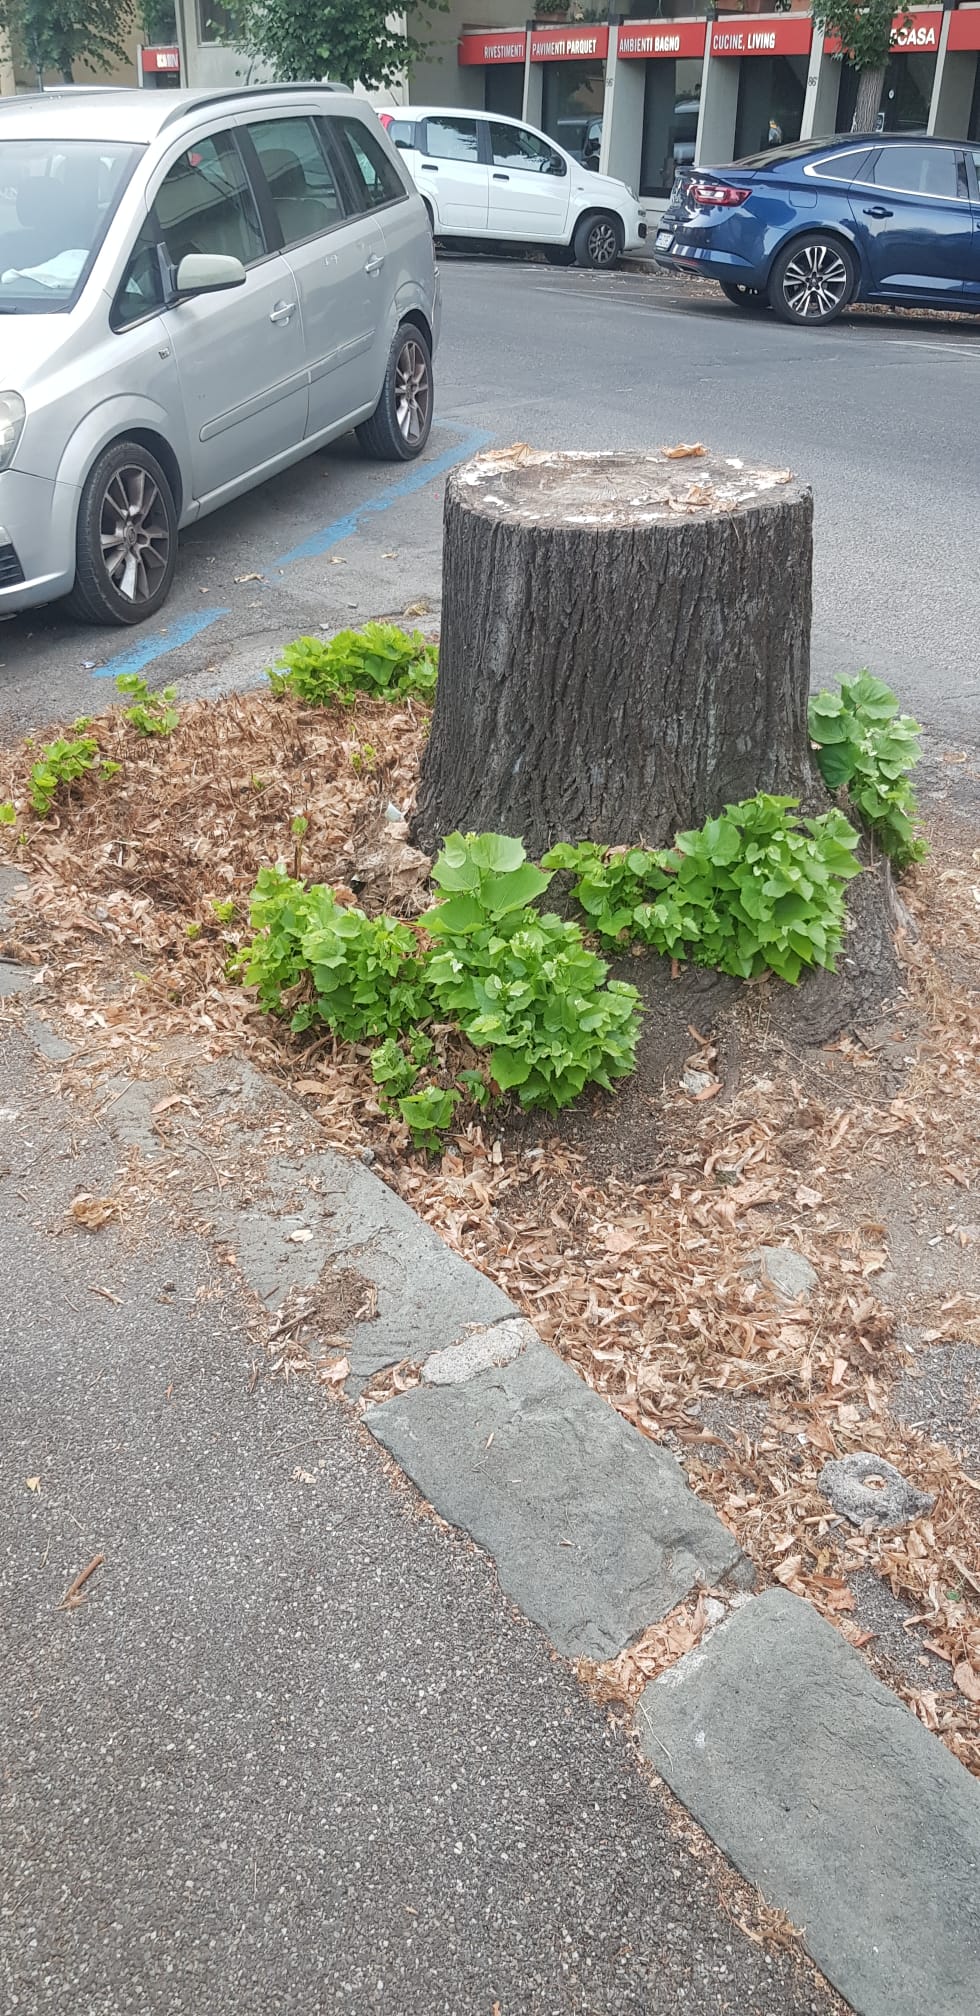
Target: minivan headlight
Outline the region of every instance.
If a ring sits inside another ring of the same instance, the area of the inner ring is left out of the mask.
[[[0,470],[8,468],[14,456],[23,428],[26,416],[25,402],[19,394],[13,391],[0,392]]]

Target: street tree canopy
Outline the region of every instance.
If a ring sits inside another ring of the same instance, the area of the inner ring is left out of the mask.
[[[45,74],[56,71],[66,84],[74,81],[74,63],[81,61],[95,72],[127,61],[126,34],[132,20],[132,0],[0,0],[0,31],[6,32],[13,50],[33,69],[40,84]]]
[[[891,54],[896,11],[893,0],[818,0],[813,9],[814,22],[825,34],[838,36],[841,46],[837,60],[850,62],[859,75],[859,85],[852,127],[852,131],[874,131],[879,112],[886,68]],[[904,27],[911,18],[902,10],[899,25]]]
[[[237,11],[238,39],[249,54],[269,64],[278,81],[328,79],[351,86],[358,83],[370,89],[391,85],[411,64],[424,45],[403,31],[404,17],[391,12],[389,0],[246,0]],[[444,6],[447,0],[430,0],[433,6]]]

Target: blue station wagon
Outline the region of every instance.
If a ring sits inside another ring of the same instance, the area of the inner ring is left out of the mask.
[[[858,301],[980,312],[980,145],[924,137],[850,134],[833,139],[781,146],[723,168],[681,171],[654,241],[657,263],[667,270],[692,272],[717,281],[729,300],[746,309],[768,305],[783,320],[808,326],[830,323],[850,304]]]

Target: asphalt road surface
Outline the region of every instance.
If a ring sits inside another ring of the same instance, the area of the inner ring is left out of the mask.
[[[652,447],[683,438],[791,468],[813,483],[816,499],[814,674],[817,681],[868,666],[895,686],[905,703],[942,741],[972,747],[978,742],[977,573],[980,477],[974,418],[980,393],[980,322],[856,314],[824,331],[803,332],[732,309],[715,290],[639,274],[600,276],[500,260],[443,260],[445,313],[437,371],[437,424],[424,462],[404,468],[367,463],[350,437],[191,529],[183,538],[175,592],[156,623],[129,633],[68,625],[54,608],[0,626],[0,735],[95,710],[104,702],[106,674],[140,668],[152,684],[175,678],[185,693],[212,691],[258,678],[283,641],[302,633],[439,602],[442,487],[447,468],[488,441],[580,448]]]

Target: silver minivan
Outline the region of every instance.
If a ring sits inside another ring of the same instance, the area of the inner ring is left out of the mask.
[[[71,613],[94,623],[134,624],[154,615],[170,592],[180,529],[352,428],[368,455],[398,461],[417,457],[430,434],[440,299],[431,232],[423,202],[370,107],[348,94],[313,85],[228,91],[67,90],[2,101],[0,125],[0,615],[67,594]]]

